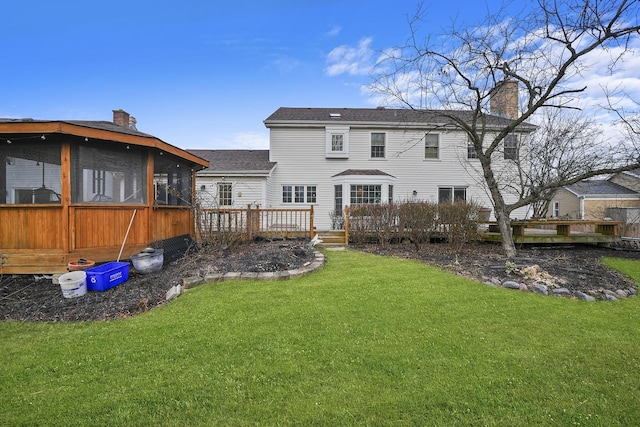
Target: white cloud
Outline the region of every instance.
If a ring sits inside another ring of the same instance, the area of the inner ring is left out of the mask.
[[[327,37],[334,37],[338,35],[341,32],[342,28],[338,26],[334,26],[324,35]]]
[[[342,74],[359,75],[365,75],[369,74],[374,64],[373,57],[373,51],[371,47],[372,38],[364,38],[359,42],[357,46],[342,45],[335,48],[327,55],[327,63],[329,64],[325,70],[328,76],[337,76]]]

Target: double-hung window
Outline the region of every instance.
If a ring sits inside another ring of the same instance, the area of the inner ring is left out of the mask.
[[[478,157],[476,149],[474,143],[471,138],[468,138],[467,147],[467,158],[470,159],[477,159]]]
[[[439,134],[429,134],[431,133],[425,135],[425,159],[439,159]]]
[[[504,143],[504,160],[518,160],[518,136],[515,134],[509,134],[505,136],[503,143]]]
[[[371,158],[380,158],[385,159],[385,147],[386,133],[371,133]]]
[[[287,204],[290,203],[302,204],[303,203],[310,203],[308,204],[316,203],[317,196],[316,195],[316,185],[282,185],[282,202]]]

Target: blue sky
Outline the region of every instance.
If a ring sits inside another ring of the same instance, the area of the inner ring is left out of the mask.
[[[0,48],[2,53],[0,117],[50,119],[112,120],[112,109],[124,109],[137,118],[138,129],[182,148],[268,148],[268,132],[262,121],[279,107],[376,107],[360,88],[370,82],[368,69],[379,51],[402,44],[409,34],[407,20],[417,9],[419,0],[239,0],[224,2],[205,0],[102,1],[68,0],[43,1],[27,0],[3,0],[2,11],[5,18],[0,29]],[[487,5],[498,1],[457,0],[450,2],[425,2],[430,30],[437,33],[455,17],[460,21],[474,23],[486,14]]]
[[[0,117],[54,119],[111,120],[113,109],[124,109],[138,119],[138,129],[182,148],[268,148],[268,132],[262,121],[279,107],[375,107],[360,90],[370,80],[366,69],[329,75],[331,52],[335,61],[362,54],[364,49],[370,53],[403,43],[408,35],[407,18],[417,10],[418,0],[239,0],[222,2],[207,0],[102,1],[70,0],[41,1],[29,0],[3,0],[2,11],[5,18],[0,29],[0,49],[2,53]],[[485,7],[475,0],[425,4],[434,27],[446,25],[455,14],[482,14]]]

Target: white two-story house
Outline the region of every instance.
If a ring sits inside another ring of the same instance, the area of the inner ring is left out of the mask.
[[[475,151],[468,143],[467,135],[451,123],[449,118],[436,111],[380,108],[282,108],[277,110],[264,121],[265,125],[270,131],[269,159],[275,166],[269,178],[268,208],[314,206],[316,230],[330,230],[332,211],[343,211],[345,206],[366,203],[399,202],[417,200],[435,202],[460,201],[474,201],[488,208],[493,206],[485,188]],[[514,175],[504,172],[514,168],[513,161],[523,149],[522,145],[533,126],[527,126],[525,131],[508,135],[496,164],[505,180]],[[495,115],[487,115],[487,129],[496,128],[509,119]],[[527,210],[522,209],[513,212],[514,217],[524,218]],[[460,115],[470,115],[461,110]]]

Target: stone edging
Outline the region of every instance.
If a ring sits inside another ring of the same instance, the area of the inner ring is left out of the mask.
[[[273,272],[263,272],[259,273],[253,272],[233,272],[212,274],[205,276],[194,276],[183,278],[182,283],[182,289],[189,289],[205,283],[213,283],[231,280],[283,280],[296,278],[306,275],[323,267],[325,260],[325,255],[317,250],[314,253],[314,260],[297,269]],[[170,299],[170,290],[167,294],[167,299]],[[178,294],[182,291],[178,291]]]

